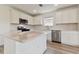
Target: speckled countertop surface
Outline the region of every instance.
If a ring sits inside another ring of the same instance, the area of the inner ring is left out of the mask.
[[[20,42],[25,42],[29,40],[31,40],[37,37],[43,33],[33,31],[29,31],[27,32],[11,32],[6,35],[7,38],[10,39]]]

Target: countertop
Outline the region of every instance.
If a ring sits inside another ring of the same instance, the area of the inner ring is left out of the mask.
[[[35,38],[44,33],[32,31],[27,31],[29,32],[11,32],[6,35],[7,38],[10,39],[20,42],[23,42],[34,39]]]

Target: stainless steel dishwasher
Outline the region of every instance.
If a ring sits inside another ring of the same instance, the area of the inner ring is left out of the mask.
[[[52,30],[52,42],[56,42],[61,43],[61,30]]]

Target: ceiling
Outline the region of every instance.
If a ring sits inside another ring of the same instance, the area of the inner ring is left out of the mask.
[[[41,4],[44,6],[40,7],[39,4],[12,4],[10,5],[11,7],[16,8],[22,11],[24,11],[26,13],[30,14],[30,15],[39,15],[39,14],[47,13],[47,12],[50,12],[57,8],[56,7],[58,7],[59,5],[56,4]],[[65,6],[65,5],[60,5],[60,6]],[[67,5],[66,6],[67,6]]]

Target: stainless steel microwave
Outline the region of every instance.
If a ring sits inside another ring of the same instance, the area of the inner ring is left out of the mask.
[[[19,19],[19,24],[28,24],[28,20],[20,18]]]

